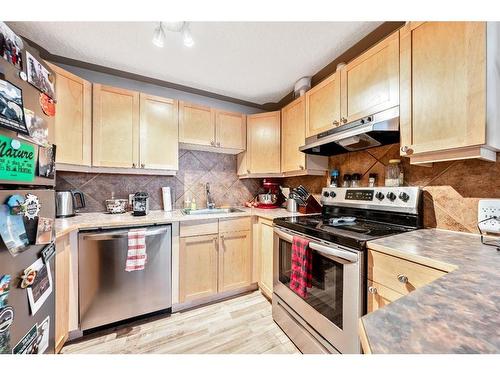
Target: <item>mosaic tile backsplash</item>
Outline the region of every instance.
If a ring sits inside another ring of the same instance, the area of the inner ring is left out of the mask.
[[[465,160],[435,163],[430,167],[410,165],[407,158],[402,158],[402,164],[405,175],[405,185],[412,186],[421,186],[424,191],[424,226],[464,232],[477,232],[477,211],[478,201],[483,198],[500,198],[500,159],[495,163],[476,160]],[[378,184],[383,187],[385,176],[385,167],[391,159],[400,159],[398,143],[330,157],[329,165],[331,169],[335,168],[340,170],[340,174],[357,172],[362,174],[362,186],[367,186],[369,173],[376,173],[378,177]]]
[[[148,192],[150,196],[150,210],[163,209],[161,187],[166,186],[171,187],[175,208],[182,208],[186,198],[195,198],[198,207],[206,207],[205,183],[209,182],[212,195],[217,205],[241,206],[244,202],[250,200],[258,193],[261,181],[257,179],[251,179],[239,180],[236,171],[236,156],[232,155],[197,151],[179,150],[179,170],[176,176],[156,176],[140,175],[64,172],[58,172],[56,179],[56,190],[77,189],[81,190],[85,195],[87,207],[80,212],[100,212],[105,211],[104,201],[110,198],[113,191],[116,198],[128,198],[128,194],[140,191]]]

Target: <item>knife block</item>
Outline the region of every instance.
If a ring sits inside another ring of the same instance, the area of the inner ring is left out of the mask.
[[[310,194],[305,203],[305,205],[299,205],[298,207],[298,211],[303,214],[321,213],[322,209],[322,208],[321,204]]]

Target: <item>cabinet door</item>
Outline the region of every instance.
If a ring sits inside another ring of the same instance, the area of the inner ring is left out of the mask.
[[[217,235],[206,235],[204,236],[197,236],[180,238],[179,261],[179,301],[182,303],[213,295],[217,293],[217,270],[218,266],[217,257],[218,251],[217,242],[218,240]]]
[[[220,234],[219,265],[219,284],[218,289],[219,293],[244,287],[251,284],[252,259],[251,236],[251,231],[240,231],[236,232],[224,232]]]
[[[341,71],[341,111],[342,123],[349,122],[399,105],[399,32],[395,32],[385,39],[346,65]]]
[[[259,225],[260,236],[259,241],[259,248],[260,252],[259,256],[260,260],[259,266],[259,285],[261,289],[268,298],[272,298],[273,286],[273,232],[272,221],[260,220]]]
[[[409,149],[408,155],[417,154],[485,144],[486,107],[486,24],[482,22],[410,22],[401,29],[401,94],[400,121],[402,150]]]
[[[139,161],[139,93],[132,91],[97,84],[93,84],[93,165],[105,167],[123,167],[127,168],[138,167]]]
[[[374,311],[387,305],[403,296],[403,295],[393,290],[378,283],[368,280],[367,306],[367,313],[370,313]]]
[[[216,110],[216,143],[217,147],[244,150],[246,149],[246,116],[240,113],[228,112]]]
[[[70,276],[70,256],[71,252],[70,245],[69,236],[64,236],[56,241],[55,275],[55,321],[55,343],[56,353],[60,351],[68,338],[69,326],[69,298]]]
[[[301,170],[305,169],[305,153],[299,151],[299,147],[305,144],[305,99],[303,95],[282,109],[281,146],[281,168],[282,172],[288,172]]]
[[[191,144],[210,146],[215,146],[215,112],[212,108],[179,101],[179,142]]]
[[[248,173],[258,174],[261,173],[280,173],[280,111],[263,113],[247,116],[247,133],[248,137],[247,148],[247,161]]]
[[[178,101],[144,94],[140,93],[140,162],[142,168],[176,170],[178,169]]]
[[[306,92],[306,138],[328,130],[332,128],[340,125],[340,73],[336,72],[317,85]]]
[[[54,65],[49,64],[51,68],[56,74],[57,109],[55,119],[55,142],[57,146],[56,162],[76,165],[91,166],[91,141],[92,88],[91,83],[81,78]]]

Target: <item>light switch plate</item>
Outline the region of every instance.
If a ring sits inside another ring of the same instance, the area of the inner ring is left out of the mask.
[[[478,208],[478,217],[479,227],[483,232],[494,233],[500,233],[500,199],[483,199],[479,201]],[[480,222],[488,218],[492,218],[492,220],[487,220],[481,223]],[[496,216],[497,220],[494,219]]]

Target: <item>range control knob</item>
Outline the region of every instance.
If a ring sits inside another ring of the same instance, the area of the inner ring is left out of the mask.
[[[382,201],[383,200],[385,196],[384,195],[382,192],[377,192],[375,195],[376,198],[380,201]]]
[[[329,192],[327,191],[326,190],[323,194],[324,197],[327,198],[330,196]]]
[[[407,193],[403,192],[402,191],[399,195],[399,199],[400,199],[405,202],[407,202],[408,201],[410,197]]]
[[[332,191],[329,193],[329,195],[331,198],[335,198],[336,197],[336,193]]]
[[[394,201],[397,197],[396,196],[393,192],[389,192],[387,195],[387,197],[390,201]]]

